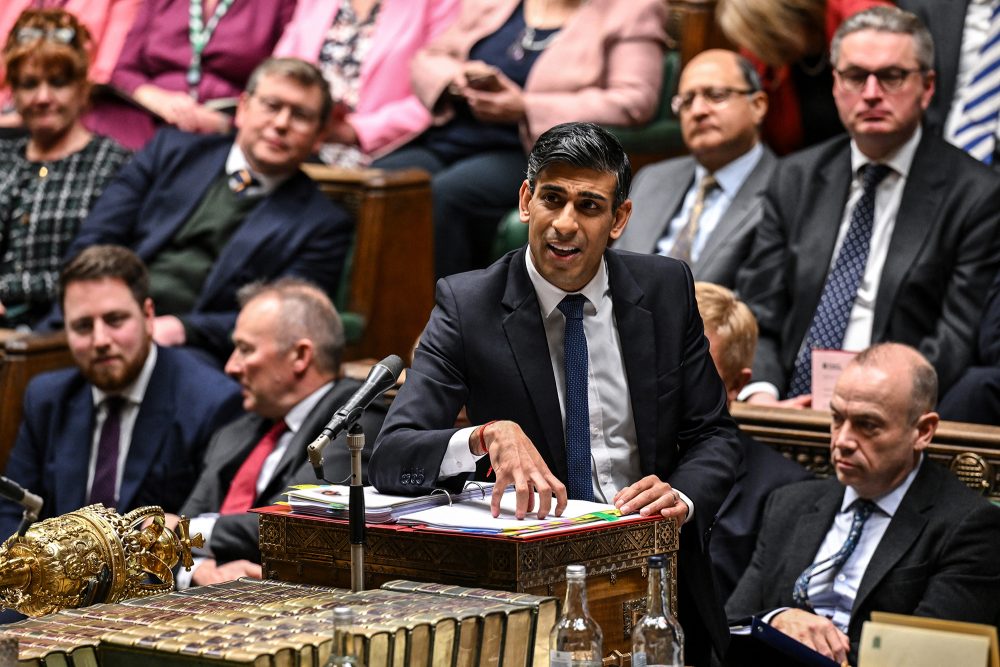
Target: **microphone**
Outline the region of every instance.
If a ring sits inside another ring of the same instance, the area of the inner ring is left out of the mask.
[[[9,478],[0,475],[0,496],[19,504],[24,508],[24,516],[18,534],[23,535],[29,525],[38,519],[43,507],[43,498],[31,493]]]
[[[308,459],[314,470],[318,479],[323,479],[323,465],[322,450],[342,431],[354,425],[373,400],[394,386],[403,368],[403,361],[396,355],[390,355],[372,367],[364,383],[342,407],[338,409],[317,438],[307,447]]]

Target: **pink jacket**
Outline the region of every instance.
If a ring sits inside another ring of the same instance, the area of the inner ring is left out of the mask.
[[[661,0],[591,0],[583,3],[531,68],[524,90],[526,117],[521,126],[522,143],[528,151],[541,133],[559,123],[571,121],[589,121],[607,125],[628,126],[640,124],[650,119],[658,106],[662,76],[663,56],[666,45],[666,4]],[[459,73],[473,45],[502,26],[521,0],[465,0],[460,17],[449,29],[414,58],[411,69],[414,92],[434,114],[434,124],[444,124],[451,116],[451,109],[438,103],[442,94]]]
[[[355,130],[362,150],[370,154],[380,154],[388,152],[424,131],[430,125],[431,115],[410,90],[409,64],[414,54],[449,25],[458,14],[459,0],[382,0],[369,53],[362,64],[359,106],[347,119]],[[295,56],[311,62],[317,62],[324,39],[342,0],[299,0],[295,13],[274,50],[274,56]]]

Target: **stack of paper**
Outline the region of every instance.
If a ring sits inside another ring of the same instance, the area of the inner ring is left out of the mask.
[[[380,493],[372,486],[364,486],[365,504],[365,518],[367,523],[389,523],[395,521],[400,515],[473,498],[489,498],[492,491],[492,484],[469,484],[463,492],[450,494],[443,490],[438,490],[431,494],[423,496],[396,496]],[[348,515],[350,487],[341,485],[307,485],[294,486],[286,492],[289,504],[296,513],[347,519]]]
[[[538,519],[529,514],[525,519],[517,519],[515,515],[516,496],[513,487],[509,487],[501,500],[499,517],[493,518],[490,497],[469,499],[449,506],[439,506],[402,514],[397,518],[400,525],[421,525],[436,529],[458,531],[467,533],[521,536],[575,529],[585,524],[606,521],[633,520],[643,518],[636,514],[624,516],[612,505],[578,500],[569,500],[565,509],[558,518],[551,514],[544,519]]]

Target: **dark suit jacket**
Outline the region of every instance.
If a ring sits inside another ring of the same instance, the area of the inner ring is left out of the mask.
[[[762,212],[761,196],[777,161],[771,150],[764,146],[764,152],[712,232],[697,260],[691,266],[695,280],[711,282],[732,288],[739,268],[749,255],[756,227]],[[684,156],[649,165],[640,170],[634,180],[630,196],[633,202],[633,213],[624,232],[614,245],[616,249],[644,253],[656,253],[658,240],[664,235],[671,220],[675,216],[694,180],[696,160],[689,156]]]
[[[260,202],[235,231],[210,270],[192,312],[183,317],[186,325],[207,341],[205,346],[222,358],[230,348],[229,338],[238,310],[236,291],[246,283],[291,275],[311,280],[331,294],[335,294],[353,232],[353,224],[344,210],[330,202],[301,170]],[[98,200],[67,253],[67,259],[93,244],[112,243],[130,247],[147,263],[157,255],[188,220],[215,179],[222,174],[232,142],[232,137],[195,135],[165,128],[123,169]]]
[[[898,0],[898,6],[919,16],[930,31],[933,38],[935,50],[934,67],[937,74],[935,94],[925,114],[925,127],[936,134],[941,135],[955,96],[965,19],[969,0]]]
[[[942,391],[951,385],[970,362],[985,296],[1000,259],[1000,184],[993,171],[936,137],[926,132],[916,151],[902,197],[876,299],[872,342],[893,341],[914,345],[936,367]],[[760,340],[753,368],[754,378],[774,383],[784,393],[798,350],[810,324],[825,283],[850,186],[851,173],[849,140],[845,135],[780,161],[764,195],[764,212],[750,258],[737,277],[737,290],[753,311],[760,326]]]
[[[205,466],[181,512],[187,516],[218,512],[240,465],[271,425],[257,414],[247,414],[218,431],[212,438],[205,459]],[[254,506],[264,506],[285,498],[283,494],[291,484],[320,483],[306,457],[306,448],[318,435],[337,409],[342,406],[361,385],[357,380],[344,379],[337,381],[332,389],[318,402],[290,443],[267,486],[254,502]],[[258,539],[258,520],[255,514],[245,513],[220,516],[214,526],[209,546],[219,562],[243,559],[260,562]],[[324,474],[327,480],[339,483],[350,476],[350,455],[346,442],[346,433],[342,433],[324,449]],[[366,446],[362,453],[363,472],[385,415],[384,403],[376,401],[365,412],[360,422],[365,430]]]
[[[851,616],[848,633],[855,658],[863,624],[874,610],[947,619],[994,624],[1000,612],[1000,560],[995,556],[1000,548],[1000,510],[961,484],[950,472],[926,459],[893,518],[862,578]],[[774,491],[767,504],[760,535],[750,566],[726,606],[731,620],[791,605],[794,581],[813,560],[843,500],[844,488],[836,479],[802,482]]]
[[[393,404],[371,460],[369,477],[379,491],[403,494],[427,493],[437,484],[438,469],[463,404],[473,425],[499,419],[515,420],[533,442],[551,471],[565,483],[567,476],[564,433],[554,376],[536,294],[527,273],[523,248],[509,253],[485,270],[444,278],[437,283],[436,306],[424,331],[405,382]],[[695,506],[693,522],[682,531],[682,547],[694,556],[684,559],[685,579],[697,592],[694,597],[704,620],[712,630],[717,608],[706,558],[697,557],[704,535],[729,489],[739,457],[735,426],[726,409],[726,396],[711,359],[694,296],[692,276],[685,264],[668,258],[609,250],[605,256],[633,411],[642,474],[656,474],[689,495]],[[465,479],[449,480],[460,485]]]
[[[757,441],[740,430],[739,435],[743,456],[738,468],[735,483],[719,510],[712,530],[709,546],[718,594],[724,605],[748,566],[756,544],[766,501],[773,490],[789,484],[812,479],[813,475],[802,466],[787,458],[774,449]]]
[[[123,512],[147,505],[160,505],[168,512],[178,512],[200,471],[205,448],[213,432],[241,414],[241,398],[236,383],[183,350],[161,348],[136,420],[116,509]],[[42,497],[45,502],[41,518],[57,516],[84,507],[95,415],[90,385],[75,368],[40,375],[32,380],[25,393],[23,421],[4,474]],[[5,538],[16,530],[22,511],[16,504],[0,500],[0,532]]]

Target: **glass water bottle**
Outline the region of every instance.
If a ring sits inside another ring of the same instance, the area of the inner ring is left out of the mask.
[[[601,628],[588,612],[586,588],[586,571],[584,565],[568,565],[566,573],[566,594],[562,614],[550,633],[550,667],[601,667],[603,655],[603,634]]]
[[[668,560],[666,556],[655,555],[648,558],[648,575],[647,612],[637,623],[632,632],[633,641],[632,660],[633,667],[684,667],[683,646],[684,639],[682,628],[670,611],[667,599],[669,588]]]

